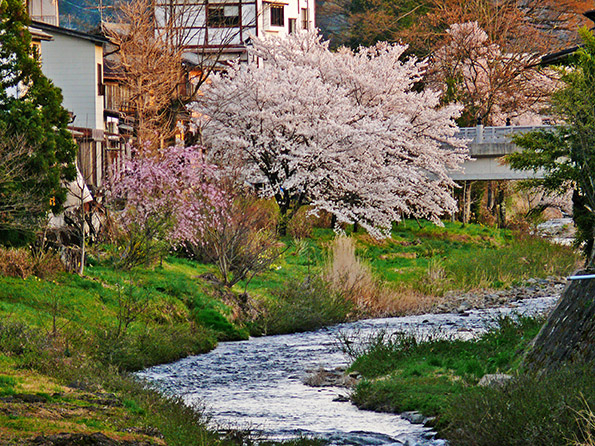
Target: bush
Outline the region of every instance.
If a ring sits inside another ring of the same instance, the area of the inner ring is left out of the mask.
[[[352,303],[341,294],[333,290],[321,278],[313,277],[308,277],[302,281],[293,280],[287,283],[283,289],[274,293],[274,297],[266,303],[263,312],[252,327],[253,333],[262,334],[279,334],[314,330],[326,326],[346,321],[353,307]]]
[[[288,223],[287,230],[288,235],[289,235],[295,239],[299,239],[310,238],[312,235],[314,224],[316,220],[315,216],[309,213],[311,210],[309,206],[302,206]]]
[[[445,415],[450,424],[443,433],[453,446],[463,445],[486,446],[499,445],[522,446],[530,445],[557,446],[568,444],[574,438],[579,442],[587,440],[584,424],[578,417],[579,411],[586,406],[595,408],[595,375],[593,371],[594,364],[570,364],[547,374],[520,376],[503,389],[480,387],[473,388],[460,395],[446,411]]]
[[[33,274],[33,267],[30,252],[24,248],[0,248],[0,274],[11,277],[18,277],[24,279]]]

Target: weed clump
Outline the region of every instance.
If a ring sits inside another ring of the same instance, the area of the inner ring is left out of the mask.
[[[286,287],[274,293],[274,298],[266,302],[260,316],[254,322],[252,328],[253,334],[278,334],[308,331],[346,321],[352,310],[352,303],[341,294],[330,288],[325,281],[317,277],[308,277],[302,281],[293,280],[287,283]]]

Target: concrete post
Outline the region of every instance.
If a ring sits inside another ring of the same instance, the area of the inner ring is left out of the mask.
[[[478,123],[476,127],[476,138],[475,142],[479,144],[481,144],[483,141],[483,137],[484,127],[483,125]]]

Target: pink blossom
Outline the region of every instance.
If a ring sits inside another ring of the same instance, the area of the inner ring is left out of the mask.
[[[124,208],[118,215],[118,220],[125,230],[135,227],[144,230],[150,227],[158,227],[159,236],[173,245],[183,241],[197,243],[205,229],[206,219],[209,209],[217,209],[227,207],[227,196],[217,185],[219,171],[215,166],[206,162],[202,154],[202,147],[194,147],[170,147],[160,151],[156,157],[136,156],[128,160],[120,170],[113,169],[107,187],[107,197],[112,201],[122,199],[125,203]],[[208,218],[209,224],[213,224],[212,218]]]

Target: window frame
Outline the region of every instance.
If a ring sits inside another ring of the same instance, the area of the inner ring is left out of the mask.
[[[205,23],[207,28],[236,28],[241,26],[241,8],[239,3],[219,3],[215,4],[208,4],[206,7],[206,19]],[[237,7],[237,15],[233,16],[225,16],[225,7],[231,7]],[[213,10],[219,10],[222,14],[213,15]],[[216,20],[217,17],[220,20]]]
[[[270,4],[269,8],[270,10],[270,17],[269,15],[270,22],[270,26],[281,27],[285,27],[285,16],[284,12],[285,8],[284,5],[278,4]]]

